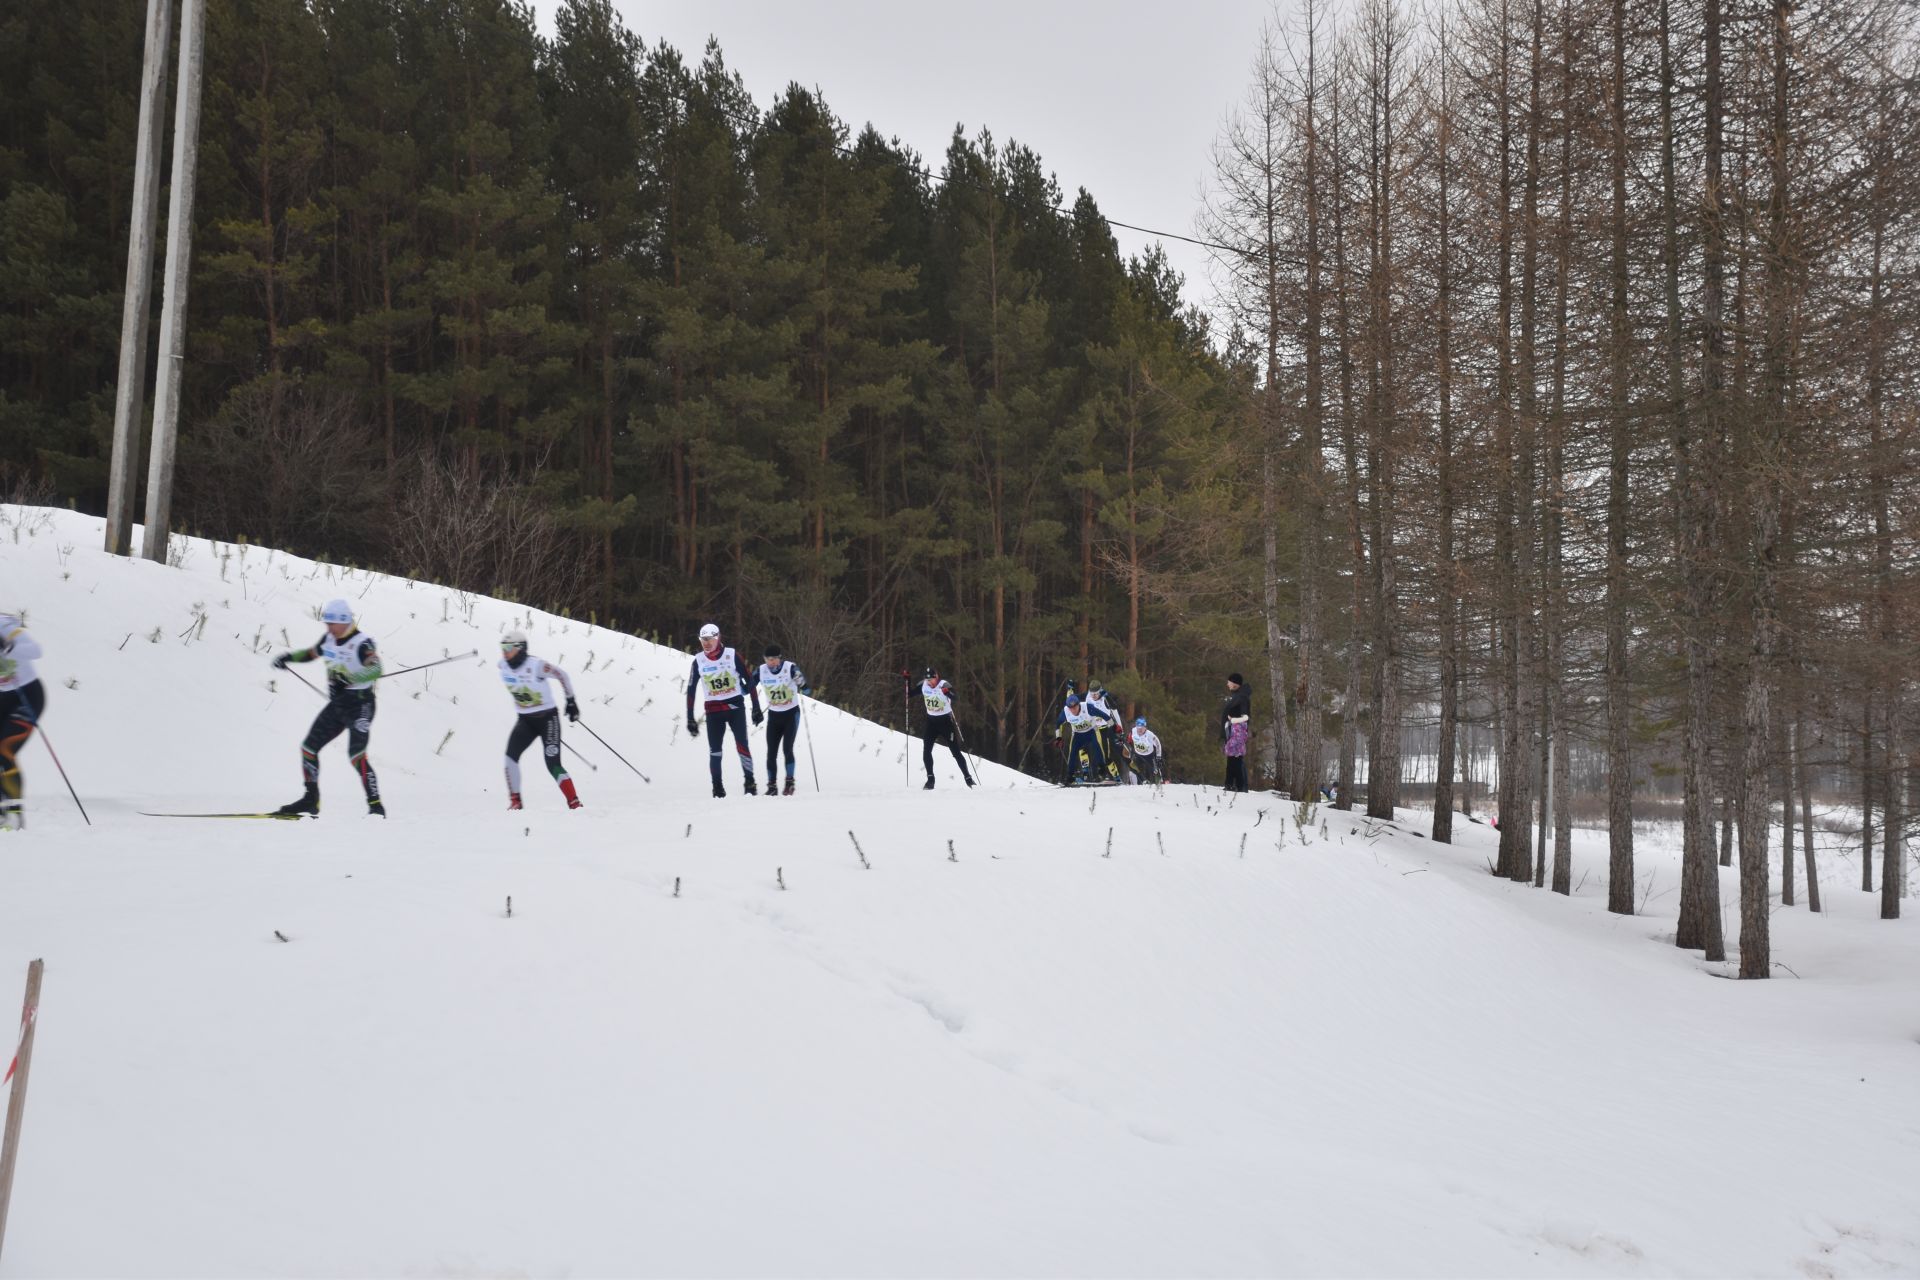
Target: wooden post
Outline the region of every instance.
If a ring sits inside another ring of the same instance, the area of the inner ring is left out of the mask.
[[[0,1141],[0,1251],[4,1248],[5,1230],[17,1156],[34,1041],[37,1009],[44,966],[43,960],[35,959],[29,965],[18,1050],[11,1069],[12,1079],[3,1137]]]

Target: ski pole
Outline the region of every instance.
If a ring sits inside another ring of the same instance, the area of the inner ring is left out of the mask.
[[[576,719],[575,724],[588,733],[623,764],[649,784],[652,780],[636,767],[631,764],[594,731],[582,721]]]
[[[70,793],[81,813],[87,825],[91,827],[91,821],[57,757],[43,727],[35,726],[39,728],[40,737]]]
[[[477,656],[477,649],[463,655],[455,655],[432,662],[426,663],[382,673],[378,678],[382,679],[417,671]]]
[[[903,751],[903,763],[905,767],[905,785],[910,789],[912,784],[911,763],[911,689],[910,676],[907,669],[903,669],[901,674],[903,679],[903,716],[902,733],[907,742]]]
[[[329,695],[307,680],[289,666],[280,668],[321,697],[325,698]]]
[[[563,737],[561,746],[572,752],[578,762],[584,764],[593,772],[598,772],[598,767],[582,755],[571,744],[566,742]]]
[[[817,767],[817,762],[811,742],[810,727],[810,720],[802,720],[803,728],[806,734],[810,764],[816,784],[816,792],[820,791],[820,786]],[[803,709],[801,714],[805,714]]]

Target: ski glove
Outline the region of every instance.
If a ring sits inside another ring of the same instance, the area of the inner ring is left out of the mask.
[[[579,721],[580,715],[576,700],[572,697],[567,697],[564,710],[569,721],[575,723]]]
[[[288,666],[291,658],[291,654],[287,652],[282,652],[273,659],[271,665],[276,669],[285,670]]]
[[[756,727],[762,724],[764,720],[764,715],[761,709],[757,706],[752,709],[752,722]]]
[[[695,721],[690,715],[686,723],[687,732],[692,736],[697,736],[698,729]]]

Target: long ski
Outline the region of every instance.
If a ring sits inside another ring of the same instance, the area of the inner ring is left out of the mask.
[[[318,815],[292,814],[283,814],[271,812],[233,813],[154,813],[142,811],[140,816],[211,819],[253,819],[296,820],[305,817]]]

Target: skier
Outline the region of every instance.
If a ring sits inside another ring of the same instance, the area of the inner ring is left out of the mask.
[[[18,764],[18,753],[25,747],[44,711],[46,696],[44,686],[37,676],[33,661],[44,653],[16,615],[0,614],[0,831],[24,827],[23,780]]]
[[[1102,750],[1099,730],[1108,723],[1092,710],[1089,702],[1083,702],[1077,693],[1069,693],[1060,714],[1063,725],[1072,733],[1067,749],[1067,786],[1079,779],[1089,782],[1099,779],[1105,772],[1107,763]]]
[[[1114,730],[1120,723],[1120,717],[1107,701],[1107,695],[1102,684],[1096,680],[1090,680],[1086,697],[1083,704],[1093,714],[1107,723],[1098,732],[1106,761],[1106,769],[1109,777],[1118,779],[1120,775],[1120,758],[1123,749]]]
[[[755,686],[766,691],[767,715],[767,795],[795,794],[795,746],[799,725],[801,695],[811,692],[805,676],[795,664],[784,659],[781,647],[777,644],[767,644],[763,651],[764,661],[756,673]],[[784,792],[776,791],[777,757],[783,745],[786,773]]]
[[[526,632],[517,629],[506,632],[501,641],[500,675],[517,708],[517,720],[508,740],[504,760],[509,797],[508,810],[522,810],[520,757],[535,740],[541,741],[547,768],[573,810],[584,807],[561,760],[561,725],[551,692],[550,679],[558,679],[565,693],[564,712],[569,721],[578,723],[579,710],[569,675],[557,666],[529,654]]]
[[[344,731],[348,734],[349,761],[360,776],[370,815],[387,816],[375,774],[367,758],[370,725],[376,711],[375,685],[382,672],[375,639],[358,630],[350,605],[343,599],[334,599],[325,605],[320,615],[326,630],[313,646],[277,655],[271,664],[278,669],[320,658],[325,664],[328,682],[328,701],[314,721],[300,751],[305,789],[302,797],[276,810],[277,816],[319,815],[319,751]]]
[[[718,625],[709,623],[700,628],[700,651],[693,656],[686,699],[687,731],[691,737],[698,734],[693,707],[696,689],[703,691],[713,797],[726,797],[722,774],[722,749],[728,727],[732,728],[743,773],[743,788],[748,795],[757,794],[743,694],[751,701],[753,725],[758,726],[764,720],[755,683],[734,649],[723,645]]]
[[[1249,790],[1245,757],[1250,738],[1250,692],[1245,688],[1241,673],[1235,672],[1226,677],[1228,691],[1223,698],[1220,726],[1223,752],[1227,758],[1225,790],[1244,792]]]
[[[1132,772],[1137,781],[1144,783],[1158,783],[1164,780],[1164,749],[1161,740],[1149,727],[1146,716],[1136,717],[1130,736],[1132,749]]]
[[[950,684],[939,677],[936,668],[930,665],[926,669],[919,691],[923,702],[925,717],[923,732],[923,762],[927,778],[923,789],[932,790],[935,786],[933,755],[935,740],[941,740],[946,743],[960,769],[965,784],[970,788],[976,785],[956,739],[956,724],[952,706],[954,694]]]

